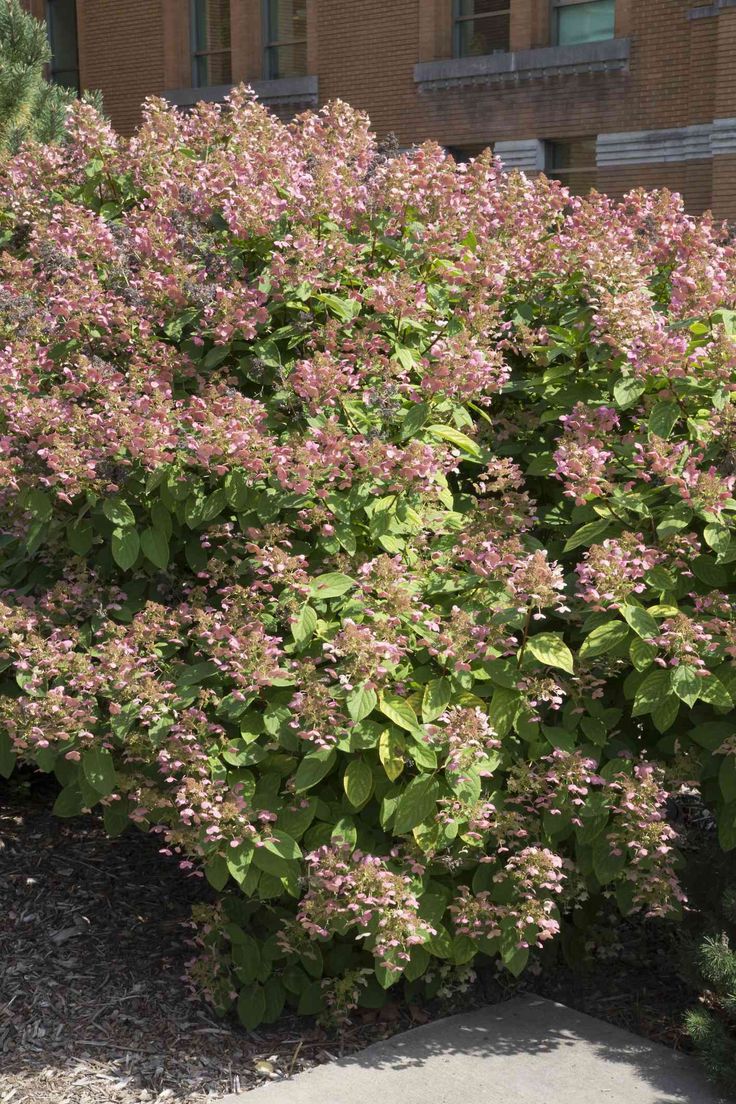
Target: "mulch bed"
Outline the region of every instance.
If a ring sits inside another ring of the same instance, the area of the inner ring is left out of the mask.
[[[21,785],[0,783],[0,1104],[195,1104],[296,1072],[310,1065],[358,1050],[379,1038],[458,1009],[445,1001],[425,1010],[390,1005],[380,1013],[363,1013],[336,1038],[307,1021],[285,1016],[276,1026],[248,1034],[236,1022],[219,1020],[191,996],[183,979],[185,962],[192,956],[187,923],[193,902],[209,899],[209,888],[200,878],[183,876],[175,860],[161,854],[156,839],[133,830],[114,840],[108,839],[95,816],[60,821],[49,814],[54,783],[36,778]],[[491,971],[481,975],[473,991],[458,998],[463,1008],[502,999],[522,987],[677,1047],[683,1044],[682,1013],[694,1003],[695,992],[680,972],[677,929],[638,922],[614,922],[591,942],[592,957],[583,971],[571,972],[556,954],[538,975],[527,976],[518,988]]]

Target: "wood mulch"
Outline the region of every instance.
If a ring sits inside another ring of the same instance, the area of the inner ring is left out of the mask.
[[[201,1104],[357,1050],[380,1038],[459,1008],[445,1001],[425,1010],[390,1005],[379,1013],[363,1012],[336,1038],[306,1020],[286,1016],[272,1027],[247,1034],[235,1021],[217,1019],[204,1005],[193,999],[183,979],[185,963],[192,956],[187,923],[193,902],[211,899],[208,885],[200,878],[182,874],[176,860],[161,854],[156,839],[134,830],[110,841],[95,816],[63,820],[52,817],[53,782],[35,778],[20,785],[0,782],[0,1104]],[[584,971],[573,974],[560,959],[547,963],[541,974],[526,974],[520,987],[561,1001],[672,1046],[682,1045],[682,1012],[693,1004],[694,990],[681,975],[674,928],[614,921],[591,941],[592,958]],[[471,991],[458,998],[463,1009],[511,996],[516,988],[487,971]]]
[[[110,841],[95,816],[60,821],[48,812],[54,796],[43,781],[31,789],[0,785],[0,1104],[195,1104],[245,1089],[355,1049],[411,1023],[410,1016],[390,1008],[381,1021],[374,1012],[335,1039],[307,1021],[286,1016],[274,1027],[247,1034],[237,1023],[219,1020],[192,997],[183,979],[185,962],[192,957],[187,922],[193,902],[209,899],[209,888],[199,878],[183,876],[175,860],[160,854],[156,840],[135,830]]]

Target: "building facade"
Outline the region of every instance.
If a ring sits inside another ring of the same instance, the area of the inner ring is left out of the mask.
[[[245,81],[280,115],[290,115],[338,97],[368,111],[377,134],[395,133],[402,147],[433,138],[464,159],[491,144],[506,166],[550,173],[581,192],[592,186],[616,196],[637,185],[680,190],[694,213],[712,208],[716,216],[736,220],[736,0],[296,0],[26,0],[31,11],[48,21],[54,56],[52,77],[81,88],[100,88],[113,123],[125,134],[134,130],[146,95],[163,95],[184,109],[202,98],[221,100],[234,83]]]

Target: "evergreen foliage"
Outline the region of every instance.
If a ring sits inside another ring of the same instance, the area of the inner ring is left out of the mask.
[[[730,935],[725,931],[717,936],[707,936],[702,940],[696,955],[697,966],[706,989],[701,997],[701,1006],[687,1013],[685,1024],[699,1055],[708,1073],[715,1082],[730,1094],[736,1094],[736,952],[732,949]],[[726,919],[733,921],[736,917],[733,892],[724,897],[723,912]]]
[[[60,141],[65,133],[65,122],[69,106],[76,98],[75,91],[47,82],[43,69],[52,58],[45,25],[25,11],[18,0],[1,0],[0,5],[0,150],[15,151],[28,138],[47,143]]]

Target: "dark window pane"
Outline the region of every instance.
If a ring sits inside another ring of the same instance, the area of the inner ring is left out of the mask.
[[[463,20],[457,22],[457,54],[462,57],[483,55],[501,51],[506,53],[509,49],[510,23],[508,14],[502,14],[484,18]]]
[[[451,155],[458,164],[463,164],[468,162],[473,159],[479,157],[487,148],[493,150],[493,143],[488,142],[486,143],[477,143],[461,146],[450,146],[446,147],[447,153]]]
[[[266,75],[269,79],[280,79],[307,75],[307,23],[306,0],[266,0],[267,40],[265,61]]]
[[[79,91],[79,74],[76,5],[76,0],[48,0],[46,8],[47,26],[52,58],[50,69],[51,81]]]
[[[586,194],[596,183],[596,138],[587,136],[558,141],[547,141],[545,155],[546,172],[548,176],[563,183],[575,194]]]
[[[307,30],[306,0],[267,0],[267,39],[269,44],[287,43],[299,40],[306,40]]]
[[[615,36],[615,0],[587,0],[587,2],[567,5],[559,8],[557,14],[557,42],[562,45],[572,45],[580,43],[604,40]]]
[[[277,47],[269,47],[267,51],[267,74],[269,79],[280,79],[303,76],[307,75],[307,49],[305,41]]]
[[[231,65],[231,53],[230,0],[193,0],[192,9],[193,78],[195,87],[205,87],[231,83],[232,78]]]

